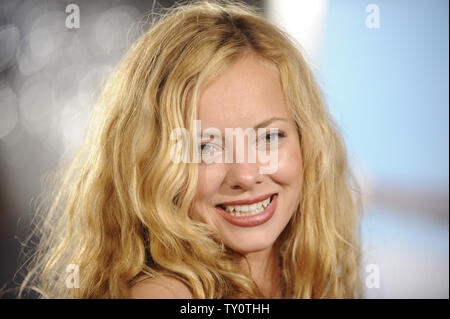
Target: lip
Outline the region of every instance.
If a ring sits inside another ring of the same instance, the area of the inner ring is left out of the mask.
[[[216,206],[216,211],[228,222],[236,226],[245,227],[252,227],[261,225],[269,221],[274,214],[276,209],[277,204],[278,194],[271,194],[274,196],[271,202],[267,208],[263,211],[257,214],[249,216],[234,216],[228,213],[221,208]],[[263,200],[271,196],[271,195],[268,196],[264,195],[265,197]],[[243,201],[231,202],[234,203],[241,202]],[[257,202],[262,200],[258,200]]]
[[[265,200],[273,195],[277,194],[275,193],[270,193],[268,194],[262,195],[251,199],[247,199],[234,201],[221,203],[215,206],[222,205],[248,205],[259,202]]]

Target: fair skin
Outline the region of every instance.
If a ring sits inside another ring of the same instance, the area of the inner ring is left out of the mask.
[[[284,98],[278,72],[275,66],[264,60],[249,55],[238,60],[211,82],[201,93],[199,102],[198,117],[201,121],[202,129],[212,127],[219,129],[225,137],[225,128],[264,128],[266,133],[261,137],[271,143],[273,136],[269,135],[271,127],[278,130],[276,146],[278,151],[277,171],[262,175],[260,168],[261,161],[249,162],[247,154],[243,163],[199,163],[198,187],[191,217],[208,224],[218,233],[221,239],[227,247],[243,255],[246,261],[242,265],[244,272],[250,267],[250,274],[266,298],[281,298],[279,278],[279,257],[273,245],[297,209],[302,186],[302,160],[299,137],[296,126],[289,113]],[[244,200],[241,205],[249,204],[269,194],[274,212],[268,220],[253,226],[244,226],[231,223],[218,210],[227,206],[221,204]],[[176,279],[150,279],[137,284],[131,290],[131,296],[135,298],[193,298],[187,286]],[[202,146],[208,145],[211,141],[201,139]],[[211,150],[218,145],[211,144]]]

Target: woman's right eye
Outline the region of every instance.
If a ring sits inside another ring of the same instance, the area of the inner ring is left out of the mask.
[[[202,143],[200,146],[200,153],[203,155],[207,155],[214,151],[214,146],[212,144],[208,143]]]
[[[203,143],[199,145],[199,152],[201,159],[201,163],[210,164],[217,160],[219,156],[221,156],[222,152],[222,148],[218,145],[211,143]]]

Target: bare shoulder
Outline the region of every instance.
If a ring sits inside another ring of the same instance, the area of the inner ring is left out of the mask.
[[[193,295],[187,285],[180,280],[167,276],[162,277],[154,278],[147,279],[137,283],[130,288],[129,292],[131,299],[192,299]]]

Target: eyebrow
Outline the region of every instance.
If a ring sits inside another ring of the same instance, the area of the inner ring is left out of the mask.
[[[284,118],[277,117],[273,117],[271,118],[266,120],[254,126],[254,129],[257,130],[258,128],[262,128],[266,127],[273,122],[278,121],[283,121],[288,122],[288,119]]]
[[[254,126],[253,129],[256,130],[259,128],[263,128],[268,126],[269,125],[274,122],[279,121],[289,122],[287,118],[273,117],[272,117]],[[199,137],[202,137],[204,133],[204,131],[200,131],[202,132],[199,132]],[[212,134],[208,136],[214,136],[214,134]],[[223,135],[222,137],[222,141],[224,139]]]

